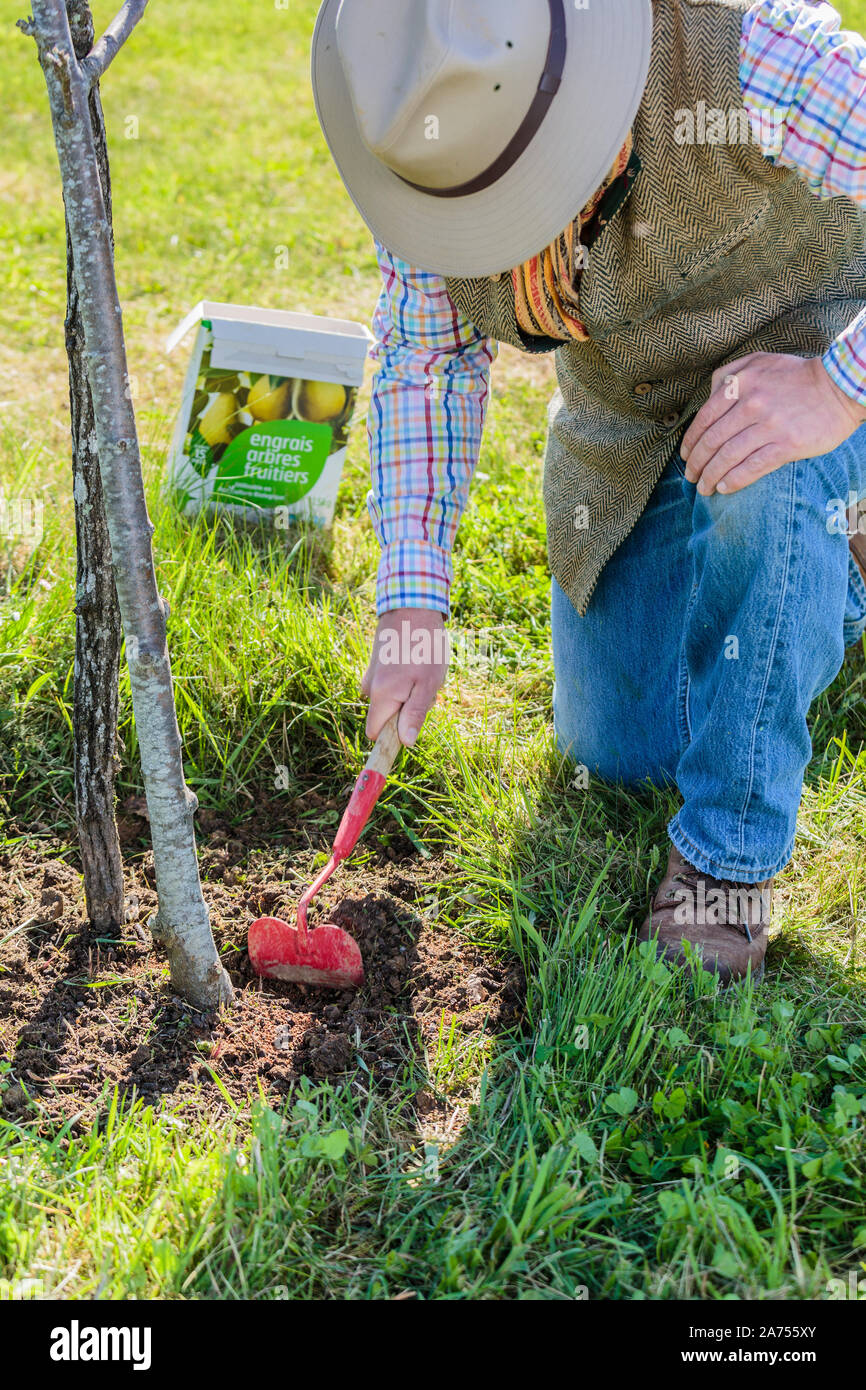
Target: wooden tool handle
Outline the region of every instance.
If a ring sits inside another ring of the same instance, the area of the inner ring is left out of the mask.
[[[397,730],[397,716],[393,716],[384,727],[366,764],[358,778],[334,840],[333,857],[307,895],[317,890],[333,870],[335,866],[352,852],[385,785],[388,774],[401,746]]]
[[[401,747],[401,742],[397,731],[398,715],[394,715],[384,726],[366,763],[365,771],[377,772],[386,779]]]

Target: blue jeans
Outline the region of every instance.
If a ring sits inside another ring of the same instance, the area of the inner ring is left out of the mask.
[[[671,840],[688,861],[712,877],[755,883],[775,875],[791,857],[804,772],[812,753],[807,718],[811,701],[837,676],[846,647],[866,631],[866,587],[849,551],[843,513],[850,496],[866,497],[866,425],[831,454],[786,465],[737,493],[703,498],[686,479],[678,452],[669,463],[636,526],[603,570],[585,617],[580,617],[557,583],[553,582],[554,725],[560,751],[602,778],[627,785],[676,783],[684,803],[668,827]]]

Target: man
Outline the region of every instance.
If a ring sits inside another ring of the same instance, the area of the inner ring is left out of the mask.
[[[451,547],[477,459],[495,342],[555,353],[559,388],[551,404],[544,490],[553,583],[554,726],[561,749],[602,777],[628,784],[676,782],[683,804],[669,826],[670,862],[640,935],[673,961],[696,951],[724,982],[763,972],[773,878],[790,858],[809,745],[807,712],[866,626],[866,437],[857,430],[866,417],[866,40],[845,31],[830,5],[784,0],[373,0],[325,0],[314,39],[313,72],[319,118],[350,194],[376,237],[384,283],[375,321],[380,366],[370,407],[371,514],[382,548],[378,585],[379,632],[365,680],[371,738],[398,709],[403,743],[413,743],[445,670],[383,659],[382,637],[394,628],[435,634],[447,618]]]

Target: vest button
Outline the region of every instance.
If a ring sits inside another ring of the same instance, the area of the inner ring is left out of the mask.
[[[671,412],[664,416],[662,422],[665,427],[671,428],[677,424],[679,420],[679,414],[675,412]]]
[[[652,391],[652,384],[647,382],[642,382],[635,385],[634,390],[634,394],[637,396],[646,396]]]

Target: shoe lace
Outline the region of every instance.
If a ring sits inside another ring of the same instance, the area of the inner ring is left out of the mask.
[[[672,881],[684,883],[697,897],[699,880],[703,880],[707,884],[712,884],[714,889],[721,888],[726,894],[732,889],[737,891],[744,886],[732,880],[716,879],[701,873],[695,866],[687,865],[684,869],[672,875]],[[744,934],[749,944],[754,943],[747,919],[731,922],[726,916],[718,925],[735,930],[740,934]]]

